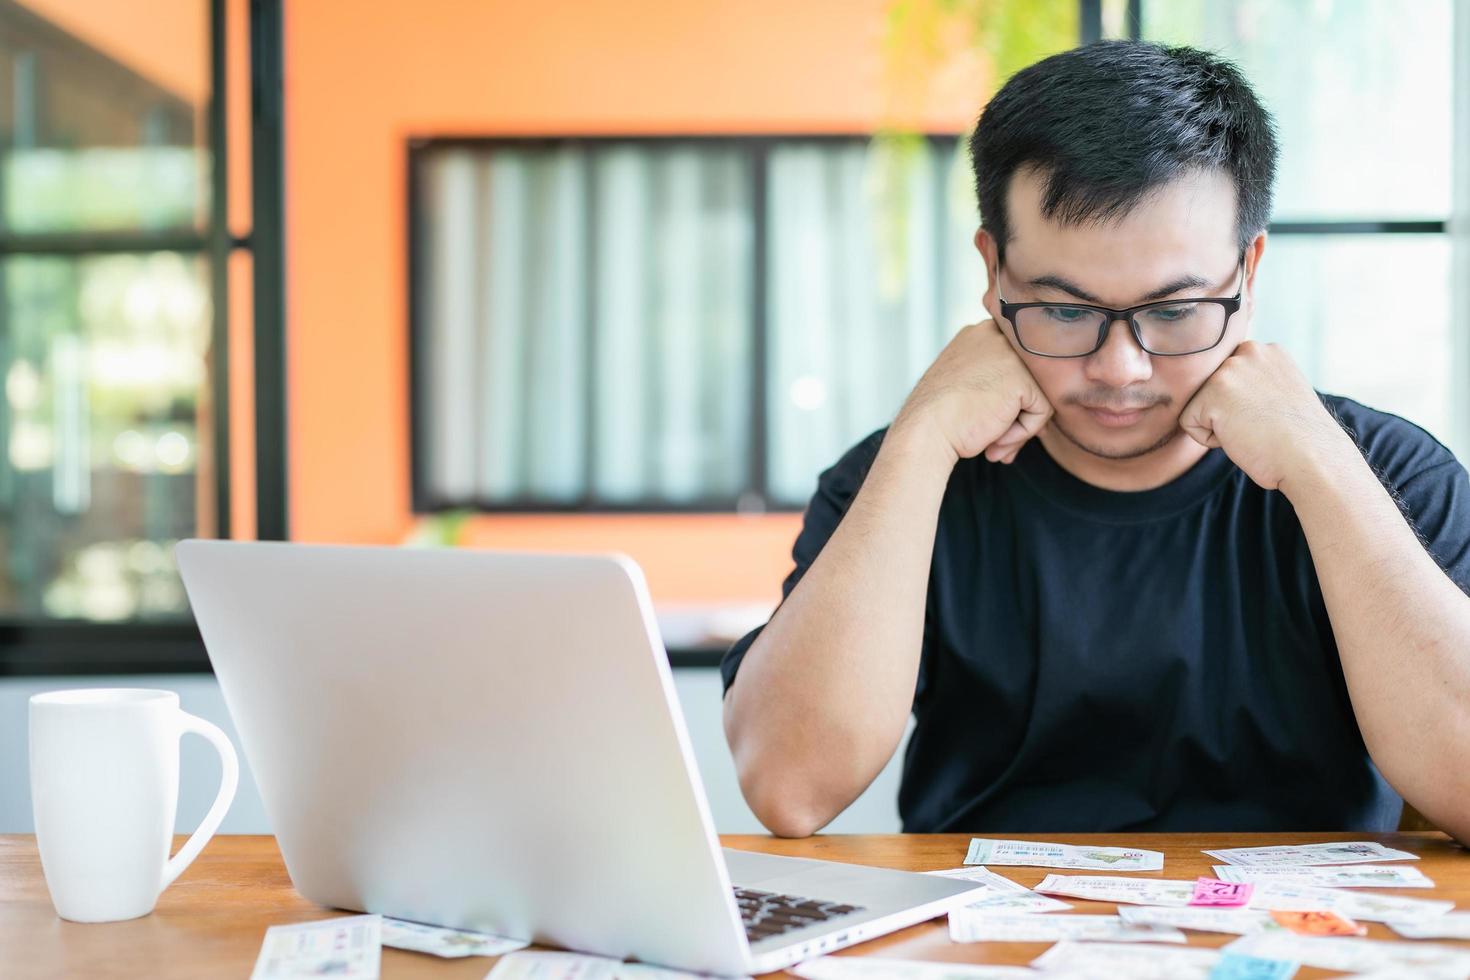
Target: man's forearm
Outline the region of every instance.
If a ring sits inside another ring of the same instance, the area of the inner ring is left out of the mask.
[[[1470,814],[1464,803],[1470,796],[1470,601],[1432,559],[1355,446],[1345,435],[1340,444],[1323,447],[1282,490],[1292,502],[1306,535],[1334,633],[1356,717],[1374,763],[1399,792],[1435,824],[1463,840],[1470,840]]]
[[[725,703],[725,725],[743,790],[757,816],[776,833],[798,837],[819,829],[861,793],[891,757],[906,725],[917,677],[938,509],[955,459],[920,431],[895,426],[888,434],[854,501],[819,555],[747,653]]]

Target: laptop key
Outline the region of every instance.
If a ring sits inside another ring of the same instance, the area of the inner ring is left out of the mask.
[[[770,923],[763,923],[747,926],[747,932],[748,936],[756,938],[763,938],[773,935],[777,935],[790,929],[789,925],[776,924]]]
[[[747,935],[752,942],[864,910],[860,907],[805,897],[736,888],[735,894]]]

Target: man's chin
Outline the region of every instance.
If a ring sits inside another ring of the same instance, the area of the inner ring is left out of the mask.
[[[1069,422],[1064,424],[1054,415],[1050,424],[1067,440],[1084,451],[1098,457],[1113,460],[1127,460],[1146,456],[1162,449],[1184,433],[1177,425],[1166,430],[1145,433],[1116,429],[1110,429],[1085,423],[1075,427]]]

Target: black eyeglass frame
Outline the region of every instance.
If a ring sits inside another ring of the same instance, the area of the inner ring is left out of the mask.
[[[1242,254],[1238,267],[1240,274],[1240,284],[1235,295],[1229,298],[1217,297],[1187,298],[1155,301],[1123,309],[1117,309],[1087,304],[1047,302],[1010,303],[1001,298],[998,277],[1001,266],[997,266],[997,296],[1002,317],[1006,320],[1022,349],[1035,356],[1061,359],[1091,356],[1105,344],[1113,323],[1119,320],[1126,321],[1139,347],[1152,356],[1187,356],[1208,351],[1218,346],[1228,330],[1231,317],[1241,309],[1245,274],[1245,255]],[[1198,303],[1210,303],[1223,307],[1226,313],[1219,335],[1207,346],[1188,351],[1162,352],[1151,350],[1145,342],[1135,318],[1138,313],[1151,309]],[[1075,354],[1048,354],[1033,350],[1026,345],[1016,325],[1015,312],[1029,308],[1075,309],[1105,314],[1108,318],[1099,325],[1097,343],[1090,350]]]

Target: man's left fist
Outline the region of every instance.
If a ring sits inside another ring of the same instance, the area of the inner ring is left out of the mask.
[[[1180,415],[1180,427],[1201,445],[1220,449],[1259,486],[1274,491],[1315,461],[1356,447],[1326,408],[1288,354],[1276,344],[1261,344],[1249,340],[1241,342],[1199,389]]]

